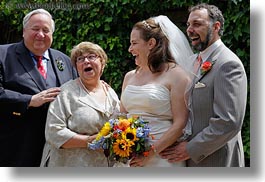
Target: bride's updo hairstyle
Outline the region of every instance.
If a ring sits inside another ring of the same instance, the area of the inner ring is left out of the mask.
[[[170,63],[168,62],[176,63],[169,50],[169,41],[165,35],[162,31],[158,24],[155,23],[154,19],[150,18],[149,19],[142,21],[136,23],[133,27],[133,29],[140,31],[140,35],[143,40],[148,41],[152,38],[156,39],[156,44],[154,48],[150,51],[150,53],[148,57],[148,64],[149,68],[153,73],[160,72],[162,71],[163,67],[163,63]]]

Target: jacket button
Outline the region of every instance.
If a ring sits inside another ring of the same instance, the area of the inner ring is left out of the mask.
[[[18,116],[22,115],[20,114],[22,113],[14,112],[11,114]]]

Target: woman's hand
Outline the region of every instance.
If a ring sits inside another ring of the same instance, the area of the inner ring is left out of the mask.
[[[142,167],[146,165],[148,161],[149,161],[155,156],[155,152],[152,150],[150,150],[148,156],[140,155],[135,156],[131,159],[130,163],[130,167]]]

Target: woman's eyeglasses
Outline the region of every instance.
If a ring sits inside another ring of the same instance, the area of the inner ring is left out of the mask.
[[[99,57],[98,56],[94,54],[90,54],[86,56],[81,56],[77,57],[77,61],[78,63],[82,63],[86,61],[84,60],[87,59],[89,61],[97,61],[95,60]]]

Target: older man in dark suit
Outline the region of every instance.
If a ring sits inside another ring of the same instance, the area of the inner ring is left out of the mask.
[[[23,41],[17,43],[0,46],[0,137],[0,143],[1,147],[0,154],[0,166],[11,166],[15,167],[24,166],[28,166],[32,167],[40,165],[45,138],[44,132],[45,128],[46,116],[49,104],[60,92],[59,86],[77,76],[76,70],[72,66],[69,57],[61,52],[50,48],[53,40],[52,36],[55,28],[54,21],[50,13],[43,9],[37,9],[27,14],[23,20]]]

